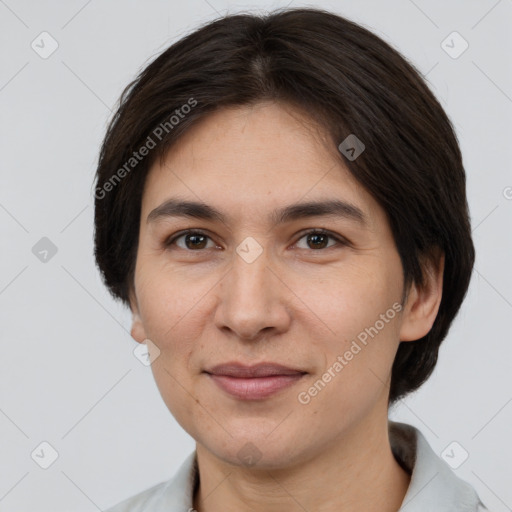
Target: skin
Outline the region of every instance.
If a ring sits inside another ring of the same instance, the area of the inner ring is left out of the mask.
[[[412,284],[402,310],[307,404],[299,403],[298,393],[308,390],[366,328],[371,326],[396,303],[401,304],[403,288],[402,266],[384,210],[344,167],[343,157],[330,147],[327,136],[298,111],[282,104],[264,102],[257,105],[223,109],[203,119],[178,141],[163,161],[152,165],[143,192],[139,243],[131,307],[133,315],[132,336],[138,343],[148,339],[161,351],[152,364],[153,374],[165,404],[182,427],[196,440],[200,484],[192,502],[198,512],[237,511],[398,511],[411,479],[394,458],[389,444],[387,402],[392,364],[400,341],[418,340],[431,329],[441,300],[443,259],[427,264],[427,280],[421,289]],[[204,371],[209,366],[235,360],[249,365],[268,360],[308,372],[299,382],[263,400],[241,400],[225,394]],[[269,212],[296,202],[338,198],[359,208],[365,215],[366,225],[347,217],[318,216],[272,225]],[[207,203],[226,215],[225,222],[174,216],[146,222],[149,213],[171,197]],[[264,251],[250,264],[235,250],[249,235],[257,241]],[[348,240],[345,245],[332,238],[320,239],[321,249],[303,231],[320,227]],[[171,235],[193,227],[208,235],[201,245],[182,236],[166,247]],[[249,465],[237,454],[249,442],[257,448],[258,460]]]

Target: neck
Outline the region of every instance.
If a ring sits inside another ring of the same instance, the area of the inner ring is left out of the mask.
[[[218,512],[227,510],[250,511],[280,512],[285,509],[291,512],[309,510],[320,512],[358,512],[362,509],[368,512],[395,512],[399,510],[410,483],[410,475],[398,464],[391,450],[386,416],[386,422],[366,426],[359,424],[349,432],[343,432],[343,437],[326,446],[313,457],[305,458],[295,465],[268,470],[255,467],[245,468],[221,460],[200,444],[196,445],[200,483],[194,495],[193,507],[198,512]]]

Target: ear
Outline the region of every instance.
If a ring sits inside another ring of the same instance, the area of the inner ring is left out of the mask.
[[[131,335],[133,339],[139,343],[143,343],[147,338],[145,331],[139,311],[138,303],[134,293],[130,291],[130,308],[132,312],[132,320]]]
[[[424,282],[422,286],[412,283],[405,302],[400,331],[400,341],[412,341],[417,340],[425,336],[431,329],[437,315],[442,298],[444,265],[445,260],[444,253],[437,249],[432,255],[423,261]]]

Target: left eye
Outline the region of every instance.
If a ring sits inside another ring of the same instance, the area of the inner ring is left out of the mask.
[[[306,239],[307,247],[298,247],[301,248],[307,248],[315,250],[329,248],[336,244],[343,245],[342,240],[324,231],[310,231],[301,237],[299,240]],[[335,242],[328,246],[328,240],[330,239]]]

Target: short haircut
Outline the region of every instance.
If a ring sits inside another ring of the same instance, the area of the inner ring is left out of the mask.
[[[397,50],[365,28],[343,17],[320,9],[301,8],[279,10],[263,15],[241,14],[226,16],[208,23],[173,44],[150,63],[123,91],[116,111],[108,127],[99,156],[95,194],[95,258],[105,284],[113,297],[128,305],[133,289],[143,188],[148,171],[158,157],[163,160],[180,136],[210,113],[226,107],[246,106],[269,100],[293,106],[326,130],[341,161],[355,178],[385,210],[402,264],[405,285],[424,282],[425,262],[441,249],[445,256],[442,298],[438,314],[430,332],[419,340],[400,343],[392,368],[388,406],[421,386],[431,374],[437,362],[439,347],[460,307],[468,288],[475,258],[465,188],[465,175],[458,141],[451,122],[420,74]],[[352,133],[366,146],[357,159],[349,159],[335,148]]]

